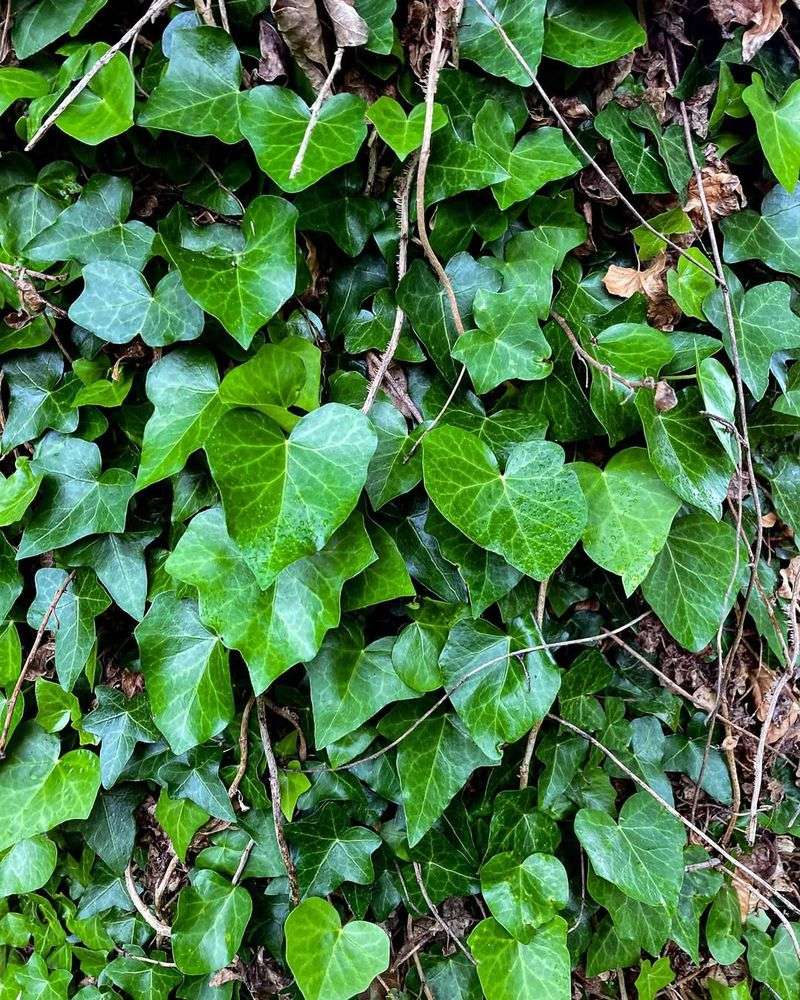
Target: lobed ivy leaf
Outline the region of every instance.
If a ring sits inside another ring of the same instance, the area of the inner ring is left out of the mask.
[[[198,872],[192,884],[183,888],[179,894],[171,938],[174,958],[178,969],[185,974],[192,975],[211,973],[223,968],[232,961],[238,950],[252,913],[252,903],[249,893],[241,886],[233,885],[212,871],[204,870]]]
[[[477,963],[480,982],[487,1000],[508,1000],[523,996],[535,996],[547,1000],[563,1000],[570,995],[570,961],[567,946],[567,923],[560,917],[554,917],[550,922],[538,928],[528,942],[524,943],[515,939],[493,917],[484,920],[471,932],[468,943]]]
[[[589,0],[549,0],[544,25],[543,55],[575,67],[593,67],[618,59],[646,42],[646,33],[631,12],[624,6],[593,3]]]

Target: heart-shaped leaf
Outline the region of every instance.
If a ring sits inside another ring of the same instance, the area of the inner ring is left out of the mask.
[[[367,119],[372,122],[379,135],[402,161],[422,144],[425,112],[425,104],[417,104],[406,114],[400,104],[392,98],[384,95],[370,105],[366,112]],[[447,116],[441,105],[434,103],[433,108],[432,129],[433,133],[447,124]]]
[[[521,862],[511,853],[501,853],[491,858],[481,869],[481,890],[493,916],[512,936],[522,943],[530,942],[537,928],[552,919],[556,911],[564,908],[569,900],[569,887],[566,870],[558,859],[547,854],[532,854]]]

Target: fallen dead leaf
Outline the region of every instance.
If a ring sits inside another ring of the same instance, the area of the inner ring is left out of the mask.
[[[365,44],[368,38],[369,31],[366,23],[357,11],[351,0],[323,0],[334,30],[337,46],[342,47],[353,47]]]
[[[783,0],[710,0],[709,7],[714,18],[721,27],[728,32],[732,32],[735,25],[749,25],[742,38],[742,54],[745,62],[749,62],[769,39],[779,30],[783,20],[781,8]]]
[[[317,10],[315,0],[272,0],[271,9],[279,30],[292,55],[311,83],[315,91],[319,90],[327,76],[328,66],[323,42],[322,29]]]
[[[644,294],[648,302],[648,318],[655,327],[662,330],[671,330],[681,315],[679,309],[673,299],[668,294],[666,282],[666,254],[662,253],[644,270],[614,265],[610,266],[603,280],[603,284],[609,293],[626,299],[637,293]]]
[[[723,161],[714,156],[712,147],[706,150],[707,165],[702,168],[701,175],[706,199],[713,219],[720,219],[735,213],[745,206],[747,202],[738,176],[730,172]],[[698,231],[702,231],[706,227],[696,179],[692,177],[688,186],[688,198],[684,208]]]

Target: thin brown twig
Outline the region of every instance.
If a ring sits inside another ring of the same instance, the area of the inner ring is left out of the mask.
[[[218,0],[218,4],[220,15],[220,20],[222,28],[229,34],[231,30],[227,10],[226,0]]]
[[[397,275],[398,285],[407,272],[409,232],[409,195],[411,179],[416,161],[415,156],[402,173],[397,187],[396,198],[399,220],[399,239],[397,257]],[[396,307],[393,329],[386,348],[383,353],[377,369],[370,383],[365,401],[361,411],[368,414],[392,362],[399,343],[404,321],[404,312],[398,303]]]
[[[27,268],[22,265],[18,265],[4,262],[0,262],[0,272],[4,273],[13,279],[22,279],[29,277],[43,281],[58,282],[66,280],[68,274],[62,273],[54,275]]]
[[[452,688],[443,695],[412,723],[412,725],[387,745],[361,758],[335,766],[320,766],[306,769],[304,773],[333,773],[354,768],[370,762],[383,756],[398,746],[406,739],[456,692],[473,677],[489,667],[513,657],[518,657],[541,650],[551,651],[557,648],[588,644],[611,634],[617,634],[633,627],[651,613],[646,611],[627,623],[610,632],[584,637],[534,645],[492,658],[467,671]]]
[[[420,982],[422,991],[427,1000],[436,1000],[432,993],[422,966],[418,953],[418,947],[410,951],[405,957],[405,959],[412,958],[415,965]],[[410,913],[407,914],[406,929],[406,934],[408,939],[413,939],[413,919]],[[395,963],[395,966],[400,963]]]
[[[131,870],[130,863],[125,870],[124,878],[127,891],[134,906],[147,924],[161,936],[166,937],[170,937],[172,932],[171,927],[162,921],[152,913],[141,898],[136,888]]]
[[[254,839],[250,838],[242,852],[239,862],[232,878],[232,884],[237,886],[244,872],[255,844]]]
[[[172,856],[165,870],[154,891],[154,908],[158,914],[161,910],[161,900],[168,887],[170,881],[180,861],[177,855],[173,852]]]
[[[729,718],[730,712],[727,697],[723,696],[723,700],[719,714],[720,719],[725,730],[725,737],[722,743],[722,747],[729,773],[732,792],[732,797],[729,820],[721,838],[720,842],[724,847],[729,844],[736,826],[741,805],[741,789],[738,777],[738,770],[735,752],[736,743],[732,735],[732,728]]]
[[[270,700],[266,695],[262,695],[265,705],[275,714],[287,721],[293,727],[297,734],[298,740],[298,756],[301,762],[305,761],[307,757],[307,744],[305,736],[301,726],[299,717],[296,712],[285,706],[278,705]]]
[[[338,47],[335,52],[331,68],[310,110],[310,115],[301,142],[289,173],[289,178],[294,179],[300,172],[313,132],[316,127],[322,107],[331,90],[334,79],[340,68],[343,56],[343,48]]]
[[[49,130],[59,117],[86,88],[91,81],[147,22],[165,10],[175,0],[153,0],[145,13],[126,31],[124,35],[101,56],[58,104],[54,110],[49,114],[25,147],[25,152],[29,152]]]
[[[40,646],[49,621],[63,595],[75,577],[74,569],[66,577],[54,594],[38,628],[34,641],[21,669],[7,703],[5,718],[0,736],[0,760],[4,757],[10,728],[16,704],[20,694],[27,672],[31,665]]]
[[[731,865],[776,898],[788,909],[796,913],[800,913],[800,908],[749,867],[737,859],[703,830],[682,815],[645,781],[626,765],[622,761],[617,755],[589,733],[570,722],[548,712],[548,718],[578,735],[602,753],[629,778],[656,801],[671,815]]]
[[[8,43],[12,17],[12,0],[6,0],[3,20],[2,31],[0,34],[0,63],[4,63],[10,52],[10,47]]]
[[[235,775],[228,789],[228,796],[232,800],[236,797],[241,782],[245,774],[248,765],[249,749],[248,730],[250,717],[255,699],[252,695],[243,708],[238,744],[239,746],[240,758]]]
[[[533,69],[505,31],[503,27],[482,0],[475,0],[476,4],[490,21],[503,42],[519,64],[529,76],[531,83],[556,119],[564,132],[584,158],[588,166],[592,167],[643,227],[674,250],[691,261],[696,267],[716,280],[717,276],[714,271],[694,259],[686,250],[654,227],[636,208],[583,145],[560,111],[539,82]]]
[[[477,964],[474,958],[439,912],[429,895],[423,879],[420,864],[415,861],[412,864],[416,880],[421,894],[431,914],[436,922],[465,956],[473,966]]]
[[[256,700],[259,729],[267,767],[271,803],[277,844],[287,873],[291,906],[297,906],[300,898],[296,868],[285,837],[281,807],[280,780],[269,732],[267,717],[267,706],[265,696],[261,694]]]
[[[604,374],[611,381],[615,381],[632,392],[641,389],[655,390],[656,380],[650,377],[635,380],[629,379],[615,371],[611,365],[603,363],[585,350],[565,319],[551,309],[550,316],[559,326],[568,338],[576,354],[590,366]]]

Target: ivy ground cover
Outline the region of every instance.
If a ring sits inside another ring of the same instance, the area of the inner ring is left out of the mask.
[[[2,0],[0,33],[0,1000],[583,1000],[800,1000],[800,626],[800,11],[778,0],[327,0]]]

